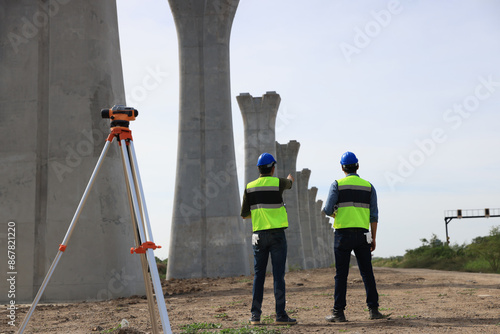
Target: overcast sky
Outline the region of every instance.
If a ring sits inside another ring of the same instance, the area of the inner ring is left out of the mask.
[[[500,208],[500,2],[493,0],[422,1],[282,0],[241,0],[234,19],[231,37],[231,65],[232,111],[240,193],[244,188],[243,124],[236,96],[245,91],[258,98],[268,91],[276,91],[282,98],[278,114],[276,138],[280,144],[296,139],[301,144],[296,169],[308,168],[312,171],[309,186],[319,187],[317,199],[325,201],[331,182],[344,176],[338,162],[345,151],[354,151],[360,162],[359,174],[376,186],[379,202],[379,226],[375,256],[396,256],[421,245],[420,239],[435,235],[445,241],[444,210]],[[176,164],[179,94],[177,33],[167,0],[117,0],[122,58],[127,104],[139,109],[139,117],[131,126],[156,244],[164,246],[155,253],[162,259],[168,256]],[[453,220],[449,226],[451,243],[469,243],[474,237],[488,234],[491,227],[500,225],[500,218]]]

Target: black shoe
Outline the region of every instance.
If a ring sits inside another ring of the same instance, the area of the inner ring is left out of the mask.
[[[259,325],[261,324],[260,320],[260,316],[254,315],[252,315],[250,320],[249,321],[251,325]]]
[[[345,319],[344,311],[342,310],[333,309],[332,315],[329,315],[325,317],[326,321],[331,322],[347,322],[346,317]]]
[[[283,316],[285,317],[278,318],[276,319],[275,324],[278,325],[293,325],[297,324],[297,320],[289,317],[288,315]]]
[[[379,312],[378,308],[369,308],[369,319],[381,319],[386,318],[390,315],[383,315],[383,314]]]

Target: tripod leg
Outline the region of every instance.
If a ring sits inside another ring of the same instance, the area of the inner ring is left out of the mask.
[[[146,293],[148,305],[148,309],[152,328],[152,334],[158,334],[159,332],[158,325],[156,319],[154,302],[150,274],[148,270],[148,266],[147,259],[145,254],[140,254],[141,265],[143,277],[145,284]],[[135,244],[137,248],[141,245],[141,241],[136,227],[137,222],[135,216],[132,199],[131,191],[130,186],[128,182],[126,182],[127,194],[128,192],[128,198],[132,221],[134,234]],[[126,157],[124,155],[122,150],[121,154],[124,171],[126,171],[126,166],[127,162],[125,161]]]
[[[150,241],[154,242],[154,240],[151,228],[150,223],[147,207],[143,190],[142,183],[136,157],[133,141],[130,141],[129,149],[129,153],[132,159],[131,162],[132,170],[134,177],[136,181],[136,188],[139,189],[139,196],[141,200],[144,210],[145,223],[149,240]]]
[[[110,146],[112,141],[107,140],[99,158],[82,197],[61,245],[60,244],[59,250],[49,269],[48,273],[44,279],[34,300],[19,329],[18,334],[22,334],[24,331],[28,323],[30,318],[36,307],[52,275],[62,255],[65,250],[77,221],[88,197],[88,195],[92,187],[96,177],[102,165],[102,163]]]
[[[163,331],[167,333],[172,333],[168,317],[168,315],[162,290],[153,250],[149,247],[146,252],[150,270],[158,307],[162,324]],[[126,160],[126,175],[130,186],[134,209],[136,216],[138,230],[142,242],[146,242],[146,237],[143,225],[142,217],[140,216],[139,203],[135,186],[137,182],[132,172],[132,165],[136,160],[135,155]],[[133,152],[128,150],[125,140],[121,139],[121,148],[124,156],[129,156],[129,151],[132,156]],[[139,188],[139,194],[143,194],[142,187]],[[137,166],[134,166],[134,170],[138,171]],[[131,139],[129,144],[133,145]]]

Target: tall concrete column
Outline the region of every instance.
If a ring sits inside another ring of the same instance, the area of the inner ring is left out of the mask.
[[[41,1],[2,1],[0,17],[0,137],[5,144],[0,146],[0,244],[7,246],[7,223],[15,228],[15,234],[9,235],[15,243],[15,268],[7,267],[7,254],[0,259],[0,291],[8,291],[5,276],[7,272],[17,272],[15,303],[32,302],[62,242],[109,133],[109,121],[101,118],[100,110],[118,103],[125,104],[115,1],[65,0]],[[109,151],[63,255],[40,301],[57,302],[113,298],[145,293],[139,257],[128,252],[134,244],[134,238],[121,159],[117,144],[113,144]],[[5,302],[8,296],[0,293],[0,303]]]
[[[256,165],[258,158],[262,153],[266,152],[276,156],[275,131],[276,118],[281,99],[280,95],[273,91],[269,91],[261,97],[253,97],[248,93],[242,93],[237,97],[237,101],[240,108],[243,119],[244,127],[245,153],[245,184],[259,177],[259,173]]]
[[[288,269],[301,269],[305,268],[304,253],[302,242],[302,235],[299,215],[298,192],[298,188],[296,184],[294,184],[291,190],[286,190],[283,195],[284,203],[285,201],[288,216],[289,226],[286,230],[286,234],[288,246]],[[290,173],[297,181],[296,172],[296,161],[300,145],[301,144],[294,140],[290,140],[288,144],[280,144],[276,141],[276,155],[278,174],[279,177],[286,177]]]
[[[311,187],[308,191],[309,218],[311,230],[312,248],[315,260],[315,268],[320,268],[320,261],[318,241],[318,234],[319,232],[317,226],[318,226],[317,222],[316,205],[315,206],[318,187]]]
[[[320,267],[327,267],[326,252],[327,244],[325,240],[324,221],[324,215],[321,210],[324,207],[322,206],[323,202],[322,200],[317,200],[315,204],[315,211],[316,217],[317,229],[318,235],[317,233],[318,254],[320,261]]]
[[[239,0],[169,0],[177,29],[180,61],[180,96],[179,129],[176,180],[167,277],[175,278],[232,276],[249,274],[249,264],[242,219],[239,215],[241,206],[236,169],[231,107],[229,56],[229,43],[231,27]]]
[[[332,224],[330,223],[330,219],[323,213],[322,212],[322,216],[324,228],[324,239],[326,246],[325,251],[326,249],[326,266],[329,267],[333,264],[334,264],[333,247],[333,241],[334,243],[333,236],[334,236],[333,231]]]
[[[259,177],[258,169],[256,166],[258,158],[262,153],[266,152],[271,154],[276,158],[275,128],[276,118],[281,99],[279,94],[273,91],[269,91],[261,97],[253,97],[248,93],[242,93],[236,98],[242,115],[244,126],[245,158],[245,185]],[[245,232],[249,257],[250,271],[253,272],[253,250],[251,242],[252,226],[251,219],[245,220]],[[268,268],[271,269],[269,260]]]
[[[299,207],[299,217],[301,226],[302,236],[302,241],[304,250],[305,262],[305,269],[310,269],[315,268],[315,255],[313,249],[313,243],[311,231],[311,223],[309,213],[309,199],[308,184],[311,172],[309,169],[302,169],[302,171],[297,171],[297,176],[296,180],[298,193]]]

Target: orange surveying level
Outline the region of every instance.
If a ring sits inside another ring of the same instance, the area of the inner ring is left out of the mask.
[[[110,128],[118,127],[122,127],[129,128],[129,122],[134,120],[138,115],[138,111],[135,109],[130,107],[126,107],[122,105],[116,105],[109,109],[102,109],[101,114],[102,118],[111,119]]]

